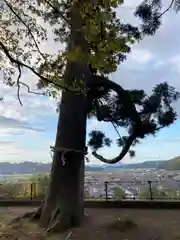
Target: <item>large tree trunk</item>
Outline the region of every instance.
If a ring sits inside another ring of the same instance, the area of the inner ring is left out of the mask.
[[[70,152],[65,154],[66,161],[63,167],[61,157],[62,152],[57,151],[54,155],[51,172],[49,188],[42,211],[40,222],[41,227],[49,228],[53,228],[53,230],[63,230],[73,226],[78,226],[82,222],[84,213],[83,209],[84,197],[84,155],[77,152]],[[57,148],[63,148],[80,150],[83,153],[85,149],[86,123],[86,99],[81,95],[75,95],[69,92],[65,91],[62,94],[62,99],[60,109],[60,115],[57,130],[57,134],[55,146]],[[66,70],[71,74],[71,78],[74,74],[74,66]],[[70,76],[68,73],[67,76]]]
[[[81,151],[81,153],[75,152],[70,152],[65,155],[66,160],[64,166],[62,166],[61,156],[62,152],[55,152],[52,167],[48,192],[42,210],[40,221],[40,226],[47,228],[53,228],[53,230],[63,230],[71,227],[80,225],[83,219],[84,213],[83,204],[84,206],[84,161],[85,143],[86,133],[87,99],[82,95],[76,95],[65,90],[62,95],[56,141],[55,146],[57,148],[75,149]],[[87,47],[82,44],[84,40],[84,36],[78,29],[82,27],[81,18],[79,14],[79,10],[74,4],[69,13],[71,17],[71,32],[68,44],[68,50],[74,50],[77,46],[81,47],[83,51],[87,51]],[[64,80],[65,84],[70,84],[71,86],[75,83],[80,85],[80,81],[84,75],[83,70],[80,66],[78,69],[78,62],[73,62],[68,60]]]

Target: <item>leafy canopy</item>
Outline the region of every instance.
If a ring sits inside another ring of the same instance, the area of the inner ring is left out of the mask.
[[[27,67],[37,75],[41,79],[37,84],[39,88],[48,87],[50,93],[54,96],[55,94],[52,89],[52,85],[57,88],[64,87],[62,83],[64,75],[64,71],[67,60],[83,59],[90,63],[100,71],[100,73],[105,74],[116,71],[117,65],[126,58],[126,53],[130,52],[129,44],[131,44],[136,40],[140,39],[140,34],[137,28],[130,25],[121,23],[116,16],[115,8],[123,1],[105,0],[100,2],[95,0],[92,2],[88,0],[81,1],[35,0],[30,1],[22,0],[3,0],[0,4],[2,11],[0,22],[0,28],[1,32],[0,41],[1,51],[0,64],[3,74],[5,83],[11,86],[17,84],[14,75],[19,71],[18,67]],[[88,51],[85,54],[80,46],[76,46],[73,51],[69,52],[65,50],[54,53],[42,52],[41,46],[49,37],[48,31],[51,30],[53,34],[53,38],[55,42],[59,42],[66,45],[71,29],[69,13],[72,7],[77,10],[81,14],[82,22],[82,26],[79,30],[82,34],[84,38],[83,44],[87,46]]]
[[[65,69],[68,61],[72,61],[76,62],[81,61],[89,64],[98,71],[96,75],[104,78],[97,78],[96,82],[98,85],[97,92],[100,92],[100,87],[104,87],[104,93],[97,96],[92,97],[92,104],[89,109],[89,115],[95,114],[98,120],[107,121],[111,122],[115,128],[117,132],[120,127],[127,129],[127,136],[119,137],[117,142],[119,146],[123,146],[122,150],[118,157],[109,163],[114,163],[120,161],[128,151],[130,156],[134,156],[134,151],[130,150],[130,147],[138,143],[140,138],[144,138],[148,134],[154,134],[163,127],[168,126],[176,120],[176,114],[172,108],[171,103],[179,98],[179,93],[176,92],[174,88],[165,83],[160,84],[154,88],[151,96],[147,96],[143,90],[132,90],[126,91],[119,85],[104,77],[108,74],[116,71],[118,65],[126,59],[126,55],[130,52],[133,43],[142,39],[145,34],[154,34],[156,29],[159,27],[162,14],[160,0],[144,1],[136,10],[135,14],[142,19],[142,25],[139,29],[129,24],[124,24],[116,15],[116,11],[117,7],[124,3],[122,0],[105,0],[101,1],[95,0],[33,0],[29,1],[25,0],[2,0],[0,3],[1,14],[0,21],[0,69],[3,76],[4,83],[10,86],[17,86],[18,90],[17,93],[20,103],[20,89],[21,85],[25,86],[29,92],[31,91],[27,83],[23,83],[20,79],[24,69],[28,69],[38,77],[37,87],[43,90],[43,94],[49,95],[55,98],[62,89],[70,91],[74,94],[81,94],[81,89],[86,83],[80,79],[78,83],[68,84],[64,81]],[[90,135],[89,146],[93,147],[93,152],[94,156],[105,162],[109,162],[105,159],[97,154],[97,150],[105,145],[110,146],[111,140],[107,138],[104,133],[93,131]],[[54,53],[48,52],[42,52],[41,48],[42,44],[50,39],[50,30],[53,35],[53,40],[57,43],[64,44],[65,48]],[[76,39],[74,39],[74,48],[69,51],[67,45],[69,39],[72,33],[76,35]],[[76,17],[77,21],[73,21],[74,12]],[[88,91],[92,90],[90,86]],[[112,93],[112,90],[117,93]]]
[[[174,9],[177,13],[180,9],[180,0],[170,0],[167,6],[164,6],[163,1],[161,0],[144,0],[137,8],[134,15],[140,18],[142,22],[141,26],[141,30],[144,35],[154,35],[157,29],[160,27],[163,15],[165,15],[169,11],[172,9]]]

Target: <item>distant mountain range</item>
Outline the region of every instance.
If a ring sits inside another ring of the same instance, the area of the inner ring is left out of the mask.
[[[180,170],[180,157],[176,157],[176,158],[170,160],[162,161],[146,161],[141,163],[125,164],[121,163],[114,165],[107,164],[97,165],[89,165],[85,167],[85,170],[89,172],[108,172],[117,171],[121,169],[146,169],[153,168],[171,170]],[[6,175],[15,173],[20,174],[24,174],[39,173],[39,172],[43,173],[50,172],[51,164],[52,163],[42,163],[26,162],[18,163],[0,162],[0,175]]]
[[[166,163],[168,161],[164,161],[160,160],[162,161],[147,161],[139,163],[127,164],[121,164],[113,165],[115,166],[109,165],[105,166],[105,168],[113,168],[111,167],[116,168],[131,169],[144,169],[148,168],[146,169],[151,168],[160,168],[161,165]]]

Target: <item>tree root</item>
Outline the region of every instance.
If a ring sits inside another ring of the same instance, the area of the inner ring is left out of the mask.
[[[11,224],[22,221],[22,220],[27,219],[30,221],[32,220],[36,220],[40,219],[41,214],[42,210],[43,204],[34,211],[28,212],[20,216],[13,219],[10,223]]]
[[[51,216],[50,220],[48,224],[48,228],[47,226],[46,232],[52,232],[52,231],[54,232],[58,230],[59,230],[60,220],[61,216],[61,212],[59,208],[57,208],[53,211],[52,218]]]
[[[64,233],[67,231],[69,232],[66,238],[64,239],[69,239],[70,235],[71,237],[73,225],[71,219],[69,219],[69,215],[64,215],[63,211],[58,207],[54,209],[49,220],[48,225],[45,230],[46,233],[55,233],[59,232]],[[31,221],[40,220],[41,215],[43,206],[44,206],[44,203],[34,211],[28,212],[20,216],[13,219],[9,224],[10,225],[12,225],[18,223],[23,223],[24,220]],[[87,218],[87,214],[85,214],[86,219]]]
[[[57,208],[53,211],[53,215],[52,213],[50,220],[48,224],[48,228],[47,226],[46,231],[48,233],[63,232],[71,229],[75,227],[72,223],[68,217],[67,215],[65,219],[62,212],[59,208]],[[84,220],[86,219],[87,221],[88,217],[88,214],[86,213],[85,212],[84,217],[85,218]],[[70,231],[71,233],[73,232],[71,231]],[[68,237],[69,239],[69,236]]]
[[[56,208],[55,208],[51,215],[48,225],[46,229],[47,234],[48,233],[53,232],[53,233],[57,232],[61,232],[61,233],[66,231],[74,227],[73,222],[71,218],[71,214],[64,213],[63,210],[58,207]]]

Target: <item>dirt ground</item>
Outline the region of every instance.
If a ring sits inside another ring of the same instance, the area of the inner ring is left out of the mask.
[[[86,215],[85,220],[82,227],[80,228],[70,230],[63,234],[55,235],[44,233],[43,229],[39,229],[36,224],[23,220],[21,223],[9,224],[10,220],[28,211],[34,210],[31,208],[8,207],[4,208],[0,207],[0,240],[46,240],[44,239],[52,240],[123,240],[180,240],[180,210],[144,210],[122,209],[85,209]]]

